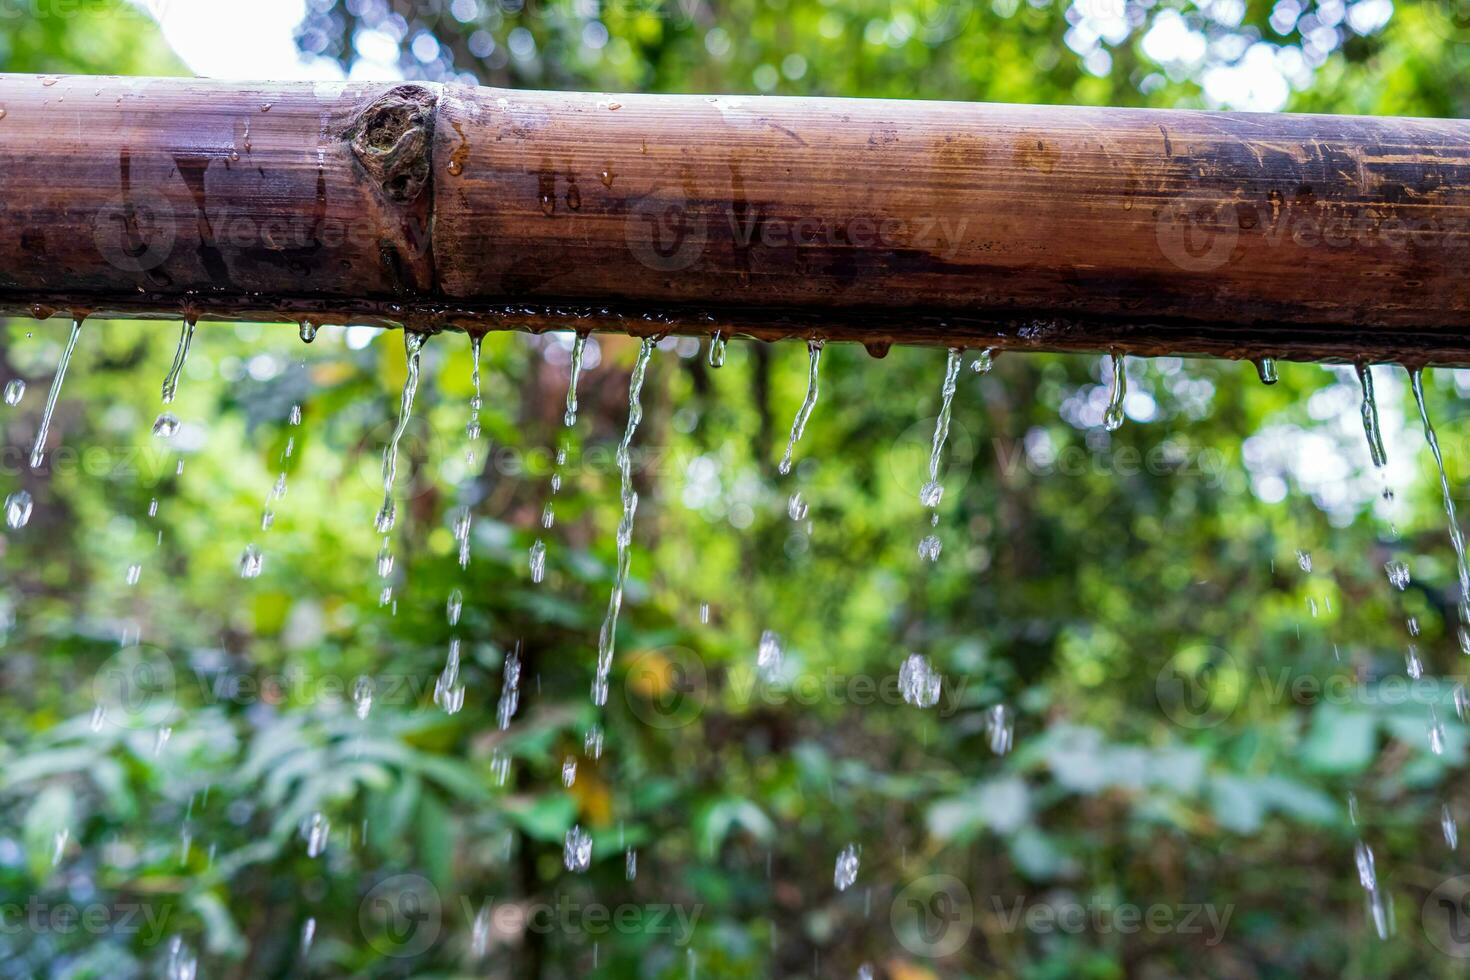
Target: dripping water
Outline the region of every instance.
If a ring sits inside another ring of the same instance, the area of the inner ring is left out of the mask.
[[[616,628],[631,558],[631,543],[638,498],[632,483],[631,458],[631,444],[642,417],[641,393],[648,365],[658,338],[643,338],[629,382],[629,411],[625,431],[616,454],[620,472],[622,515],[617,531],[617,568],[606,614],[599,633],[598,654],[592,693],[594,703],[601,706],[607,702],[608,680],[614,653]]]
[[[184,320],[174,359],[162,385],[162,400],[165,405],[172,403],[176,396],[181,373],[189,354],[195,330],[195,322],[193,318]]]
[[[1103,423],[1106,431],[1117,431],[1124,423],[1124,407],[1127,391],[1127,381],[1125,359],[1119,352],[1114,352],[1110,355],[1112,371],[1112,384],[1109,402],[1104,414]]]
[[[419,380],[420,354],[426,339],[425,334],[404,330],[404,337],[407,365],[407,373],[401,397],[399,418],[389,444],[385,449],[382,469],[384,492],[384,501],[376,517],[375,526],[379,533],[386,533],[392,529],[396,520],[396,509],[393,499],[393,491],[397,470],[399,445],[409,423]]]
[[[1377,408],[1371,369],[1369,365],[1361,362],[1355,365],[1362,392],[1362,398],[1360,411],[1373,465],[1381,470],[1387,463],[1386,452],[1383,443]]]
[[[721,331],[716,331],[711,338],[708,353],[708,365],[713,369],[721,368],[725,360],[727,341]]]
[[[564,421],[565,428],[572,428],[576,424],[578,412],[578,389],[588,336],[587,332],[576,332],[571,355]]]
[[[820,357],[824,342],[820,340],[813,340],[808,342],[809,361],[808,384],[805,398],[794,419],[785,452],[777,468],[781,475],[787,475],[791,470],[794,451],[796,444],[801,437],[818,398],[819,390],[818,382]]]
[[[56,406],[66,373],[78,341],[83,320],[77,317],[73,322],[69,338],[58,363],[57,369],[50,388],[33,449],[30,458],[30,468],[37,469],[43,463],[45,452],[45,445]]]
[[[1450,486],[1439,442],[1428,413],[1422,383],[1422,369],[1417,368],[1410,371],[1411,386],[1422,422],[1425,437],[1436,465],[1441,489],[1443,506],[1447,521],[1449,537],[1455,554],[1457,575],[1460,587],[1460,599],[1458,605],[1460,622],[1459,635],[1462,648],[1470,653],[1470,565],[1467,561],[1465,538],[1459,526]]]

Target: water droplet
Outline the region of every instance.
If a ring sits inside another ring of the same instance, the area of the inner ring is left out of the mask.
[[[592,760],[599,760],[603,751],[604,739],[604,734],[601,727],[595,724],[589,728],[584,737],[584,753]]]
[[[518,706],[521,666],[518,646],[507,653],[503,669],[502,691],[497,708],[497,723],[501,731],[507,730]]]
[[[1103,426],[1108,431],[1115,431],[1122,427],[1125,418],[1124,407],[1127,391],[1127,381],[1124,357],[1119,353],[1110,354],[1112,366],[1112,386],[1108,405],[1103,416]]]
[[[564,864],[567,870],[576,873],[585,873],[590,866],[593,843],[592,837],[575,824],[565,835],[564,852]]]
[[[378,576],[386,579],[392,572],[394,565],[394,555],[386,538],[377,555],[376,564]]]
[[[301,829],[302,835],[307,840],[307,853],[309,857],[315,858],[320,856],[324,851],[329,838],[330,830],[330,823],[322,812],[316,811],[304,821]]]
[[[1409,677],[1416,680],[1421,679],[1425,671],[1417,650],[1413,645],[1410,645],[1406,653],[1406,672]]]
[[[701,624],[708,624],[710,620],[710,603],[702,601],[699,605],[699,616]]]
[[[577,767],[577,761],[573,756],[569,756],[564,759],[562,770],[562,780],[564,787],[571,788],[574,784],[576,779]]]
[[[251,579],[259,577],[262,571],[264,556],[256,545],[252,544],[247,546],[243,553],[239,563],[240,574],[242,578]]]
[[[998,755],[1004,755],[1011,749],[1014,738],[1014,716],[1005,704],[995,704],[986,713],[986,726],[987,736],[991,750]]]
[[[542,528],[548,529],[553,528],[555,519],[553,503],[548,502],[544,507],[541,519]]]
[[[128,566],[125,577],[126,584],[130,586],[136,586],[140,580],[142,569],[142,564],[135,563]]]
[[[942,541],[937,535],[931,534],[921,539],[918,548],[918,553],[921,559],[932,562],[937,561],[942,551]]]
[[[1302,571],[1308,573],[1312,572],[1313,567],[1311,553],[1299,549],[1296,553],[1297,562]]]
[[[165,439],[171,438],[177,432],[180,425],[179,419],[170,413],[165,412],[159,415],[153,424],[152,431],[155,436]]]
[[[604,186],[610,188],[614,182],[615,176],[610,167],[601,171],[600,175],[600,179]]]
[[[1277,367],[1275,358],[1268,356],[1264,356],[1255,360],[1255,366],[1261,382],[1267,385],[1275,385],[1278,380]]]
[[[445,667],[437,679],[433,697],[434,703],[450,715],[456,714],[462,709],[465,696],[465,686],[459,682],[460,662],[460,642],[457,637],[450,640]]]
[[[450,592],[447,603],[447,618],[449,625],[453,626],[457,625],[460,619],[463,601],[462,592],[457,588]]]
[[[566,192],[566,201],[568,208],[574,211],[579,210],[581,205],[581,197],[579,188],[575,183],[571,183]]]
[[[632,882],[636,879],[638,871],[638,858],[636,850],[630,848],[625,851],[625,880]]]
[[[304,320],[300,322],[299,333],[300,339],[305,343],[310,344],[316,339],[318,328],[316,324],[309,320]]]
[[[919,653],[912,653],[906,659],[900,669],[899,682],[901,693],[906,703],[927,709],[938,703],[941,687],[941,679],[939,674],[933,670],[928,658]]]
[[[1400,591],[1405,590],[1410,582],[1410,569],[1406,562],[1395,560],[1387,562],[1384,566],[1389,582]]]
[[[300,953],[302,958],[306,958],[309,954],[313,943],[316,930],[316,919],[310,916],[303,925],[300,942]]]
[[[993,349],[987,348],[980,351],[970,366],[974,374],[985,374],[990,372],[993,367]]]
[[[802,435],[819,396],[818,379],[819,375],[820,357],[823,347],[823,340],[813,340],[808,343],[809,362],[808,381],[806,395],[794,419],[785,453],[778,466],[778,470],[781,475],[788,475],[791,469],[794,451],[796,444]]]
[[[808,511],[808,506],[799,490],[795,491],[790,496],[788,500],[787,513],[789,517],[792,521],[801,521],[806,518]]]
[[[767,630],[762,633],[758,647],[757,668],[763,680],[773,684],[779,678],[784,659],[784,653],[779,635],[775,631]]]
[[[721,368],[725,360],[727,344],[726,339],[720,331],[716,331],[711,338],[708,351],[708,364],[713,369]]]
[[[26,390],[26,382],[21,379],[14,379],[6,384],[4,391],[4,400],[7,405],[12,406],[16,406],[21,402]]]
[[[13,529],[23,528],[30,521],[33,510],[33,502],[30,493],[25,490],[19,490],[9,495],[5,501],[6,524]]]
[[[1458,843],[1458,828],[1456,819],[1449,805],[1444,803],[1441,808],[1441,826],[1446,844],[1452,850],[1457,849]]]
[[[537,539],[531,547],[529,555],[529,564],[533,583],[539,583],[544,579],[546,558],[546,546],[542,540]]]
[[[352,693],[355,715],[360,720],[365,720],[370,712],[375,691],[375,685],[372,679],[366,675],[359,675],[355,680]]]
[[[293,426],[300,426],[302,419],[302,406],[299,404],[293,404],[288,417],[289,424]]]
[[[859,858],[855,844],[849,844],[837,855],[834,872],[834,885],[838,891],[844,891],[855,883],[859,868]]]
[[[1372,850],[1364,841],[1358,840],[1355,846],[1355,861],[1361,886],[1366,890],[1372,891],[1377,888],[1375,862]]]

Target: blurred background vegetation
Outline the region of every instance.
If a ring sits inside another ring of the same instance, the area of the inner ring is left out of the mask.
[[[1394,498],[1386,501],[1368,460],[1351,369],[1286,364],[1272,388],[1248,365],[1167,358],[1129,361],[1128,424],[1105,433],[1106,360],[1013,354],[960,379],[932,565],[915,548],[931,527],[918,499],[943,378],[943,351],[832,346],[824,353],[821,397],[789,478],[774,467],[805,384],[806,350],[735,340],[717,371],[693,340],[666,340],[652,361],[634,469],[641,500],[610,701],[600,715],[587,698],[615,562],[616,465],[635,341],[609,335],[591,340],[578,425],[562,429],[571,336],[491,335],[484,340],[482,437],[467,440],[472,360],[463,336],[432,338],[400,474],[393,604],[379,605],[379,468],[406,369],[398,334],[325,327],[310,347],[285,325],[202,326],[183,376],[172,439],[151,435],[174,332],[158,324],[88,323],[61,400],[46,468],[24,467],[66,325],[13,321],[5,326],[0,378],[30,385],[5,424],[4,491],[33,494],[34,517],[4,535],[0,720],[0,977],[199,976],[789,977],[876,976],[1453,976],[1464,968],[1431,944],[1420,908],[1463,865],[1441,837],[1441,806],[1470,817],[1465,735],[1446,683],[1403,692],[1409,616],[1431,676],[1460,677],[1454,566],[1434,473],[1400,369],[1377,369]],[[305,56],[364,71],[512,86],[1290,109],[1461,116],[1470,97],[1470,31],[1455,5],[1222,0],[1207,3],[889,0],[456,0],[449,4],[311,0],[297,35]],[[168,74],[186,70],[145,14],[98,0],[0,19],[4,71]],[[1014,905],[1211,906],[1230,917],[1223,933],[1027,930],[1006,919]],[[904,888],[937,873],[958,877],[973,906],[974,925],[960,949],[932,958],[902,923]],[[487,905],[681,909],[697,928],[519,929],[510,915],[476,937],[475,911]],[[1457,501],[1470,474],[1469,373],[1439,369],[1428,382]],[[395,930],[373,897],[399,893],[419,875],[442,907],[432,930]],[[923,652],[945,677],[940,705],[922,711],[892,694],[900,663]],[[1396,935],[1377,938],[1352,856],[1359,838],[1373,847]],[[446,714],[432,696],[453,636],[462,638],[464,709]],[[507,653],[520,646],[520,707],[505,732],[495,723]],[[780,634],[787,654],[779,682],[755,683],[755,653],[764,630]],[[104,929],[24,919],[37,906],[113,915]],[[595,840],[587,872],[566,870],[564,837],[577,824]],[[833,888],[833,861],[849,842],[861,849],[856,885]],[[988,720],[1001,705],[1014,717],[1014,749],[996,754]],[[454,523],[462,507],[473,514],[469,568],[458,566]],[[1426,700],[1449,722],[1444,754],[1429,752]],[[542,527],[558,447],[566,450],[552,528]],[[259,578],[241,579],[238,561],[252,542],[266,557]],[[547,546],[545,581],[533,583],[527,553],[538,538]],[[288,487],[265,531],[261,512],[281,471]],[[1396,592],[1383,571],[1407,561],[1413,582]],[[793,522],[787,497],[799,488],[811,512]],[[459,625],[445,616],[454,589],[464,596]]]

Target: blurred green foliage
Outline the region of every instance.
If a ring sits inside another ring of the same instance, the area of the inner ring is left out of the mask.
[[[1432,945],[1420,911],[1438,882],[1462,869],[1440,837],[1440,805],[1470,816],[1465,742],[1446,683],[1405,689],[1406,616],[1433,677],[1464,674],[1454,637],[1455,574],[1436,479],[1397,369],[1379,375],[1395,500],[1382,500],[1360,432],[1352,371],[1291,364],[1266,388],[1248,365],[1171,359],[1130,362],[1129,424],[1103,433],[1107,364],[1086,357],[1002,356],[991,374],[962,373],[935,529],[919,502],[945,363],[942,351],[828,348],[821,397],[789,478],[774,469],[805,383],[806,351],[735,340],[717,372],[690,341],[665,341],[651,368],[634,460],[640,504],[610,701],[600,713],[587,697],[616,554],[618,479],[612,452],[624,425],[633,340],[596,337],[576,429],[561,428],[570,338],[496,334],[484,340],[482,435],[467,460],[471,362],[464,337],[434,337],[399,473],[393,604],[380,606],[373,516],[405,366],[397,335],[324,328],[310,348],[276,324],[201,327],[174,406],[183,426],[170,441],[149,434],[174,343],[160,324],[88,323],[59,407],[46,469],[24,466],[65,325],[8,323],[0,375],[30,384],[19,406],[5,408],[4,490],[34,495],[31,523],[5,534],[0,716],[0,977],[155,977],[197,955],[202,976],[853,976],[864,962],[889,977],[1457,976],[1462,968]],[[472,72],[496,84],[1200,105],[1199,75],[1150,63],[1137,38],[1166,7],[1145,5],[1099,75],[1061,40],[1075,16],[1052,4],[904,8],[775,0],[704,7],[681,20],[623,7],[475,8],[477,20],[430,23],[455,59],[424,75]],[[1295,105],[1318,110],[1460,114],[1467,63],[1445,6],[1403,6],[1383,30],[1340,39]],[[13,71],[170,72],[176,65],[141,18],[91,5],[87,16],[0,20],[3,65]],[[1223,930],[1018,927],[1012,909],[1125,906],[1224,915]],[[1462,401],[1470,376],[1438,370],[1429,391],[1461,507],[1470,458]],[[302,35],[309,50],[337,55],[384,10],[358,3],[317,6]],[[1398,935],[1376,939],[1353,865],[1359,837],[1373,846]],[[897,671],[909,652],[925,653],[945,677],[939,705],[922,711],[897,698]],[[463,711],[446,715],[432,697],[453,636],[462,639]],[[914,897],[964,944],[940,957],[913,928]],[[495,723],[508,653],[520,646],[520,707],[504,732]],[[755,654],[763,630],[778,632],[787,652],[780,682],[757,680]],[[968,926],[933,899],[934,875],[954,875],[974,913]],[[517,27],[534,37],[534,58],[475,56],[477,29],[506,50]],[[590,869],[566,871],[563,840],[575,823],[594,836]],[[997,756],[988,719],[999,704],[1014,715],[1014,750]],[[856,886],[834,890],[834,860],[848,842],[861,849]],[[461,506],[473,512],[470,566],[461,570],[452,526]],[[1249,3],[1232,30],[1264,36],[1273,9]],[[1443,756],[1428,751],[1428,701],[1449,724]],[[260,578],[241,579],[237,563],[251,542],[266,555]],[[545,582],[532,583],[527,551],[538,538],[549,548]],[[932,529],[945,544],[937,564],[920,562],[915,546]],[[1396,592],[1383,574],[1387,561],[1408,561],[1413,582]],[[261,511],[282,471],[288,484],[265,531]],[[71,908],[104,916],[89,927],[54,915]],[[364,718],[353,709],[362,676],[374,695]],[[786,514],[797,488],[811,508],[803,522]],[[475,913],[495,909],[477,956]],[[454,589],[465,597],[457,627],[445,615]],[[601,758],[586,743],[596,724],[605,730]],[[609,929],[595,910],[634,917]],[[912,26],[961,24],[920,38]]]

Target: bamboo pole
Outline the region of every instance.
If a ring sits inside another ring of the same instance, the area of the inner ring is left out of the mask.
[[[892,343],[1448,363],[1470,363],[1470,122],[862,100],[574,94],[415,84],[302,84],[0,75],[0,312],[375,322],[421,329],[574,328],[646,333],[714,331],[863,341],[877,352]]]

